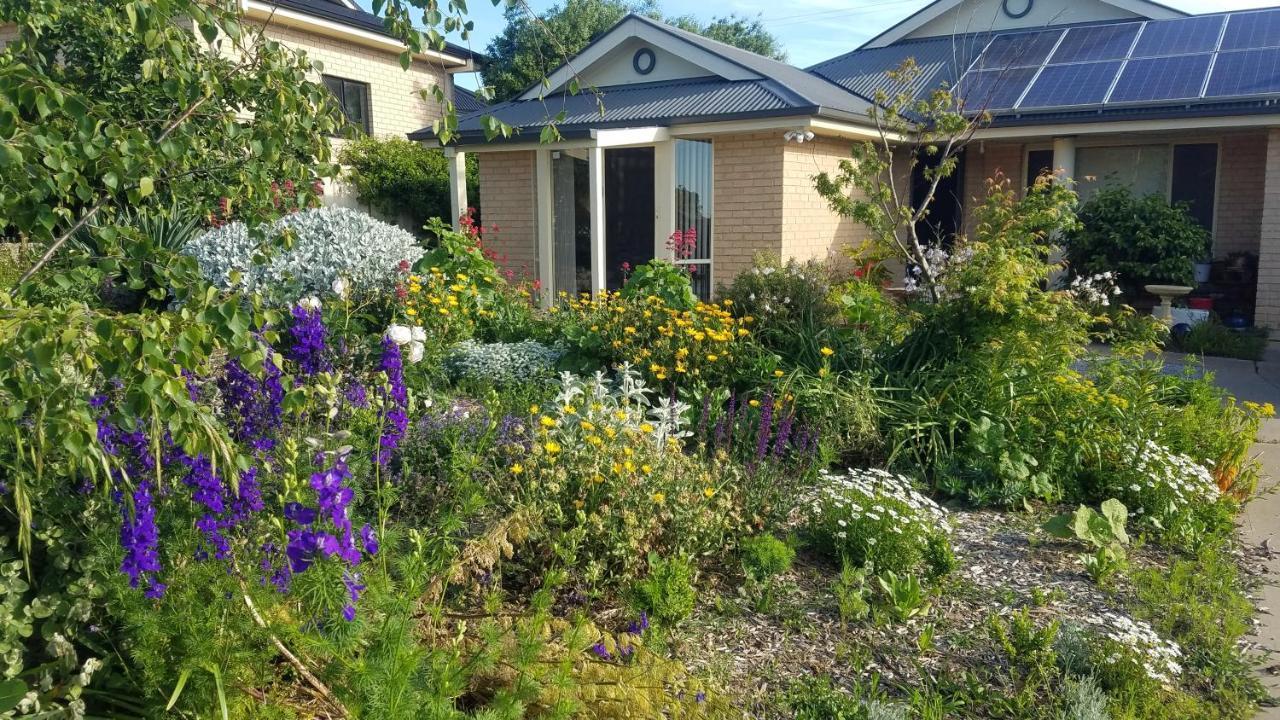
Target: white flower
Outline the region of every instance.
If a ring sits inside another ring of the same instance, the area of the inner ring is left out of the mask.
[[[333,280],[331,287],[333,293],[341,298],[346,298],[349,290],[348,284],[345,278],[339,276]]]
[[[415,326],[411,329],[412,341],[418,343],[424,343],[426,340],[426,334],[425,329],[421,326]]]
[[[418,363],[423,359],[425,348],[424,343],[415,341],[410,344],[409,357],[409,361],[414,364]]]
[[[313,295],[311,296],[303,297],[298,302],[299,306],[306,310],[319,310],[321,307],[321,302],[318,297]]]
[[[402,346],[413,341],[413,337],[412,330],[406,326],[393,324],[387,328],[385,336],[397,344]]]

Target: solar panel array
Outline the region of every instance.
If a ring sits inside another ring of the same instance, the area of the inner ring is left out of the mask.
[[[958,90],[967,107],[997,112],[1028,111],[1082,107],[1224,100],[1280,93],[1280,8],[1168,20],[1085,26],[998,35],[993,38],[959,83]]]

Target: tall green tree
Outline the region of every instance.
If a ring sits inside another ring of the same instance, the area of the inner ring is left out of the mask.
[[[508,7],[506,14],[507,25],[502,33],[491,40],[486,51],[487,61],[483,73],[484,82],[497,101],[509,99],[544,78],[631,12],[663,20],[657,0],[565,0],[564,4],[554,6],[539,16],[532,16],[520,5]],[[665,21],[683,29],[760,54],[782,60],[786,58],[777,39],[769,33],[760,20],[729,15],[704,24],[691,15],[671,18]]]
[[[48,246],[51,255],[75,231],[88,228],[109,246],[117,233],[114,220],[123,208],[160,211],[177,200],[205,212],[226,196],[245,217],[272,212],[272,184],[290,181],[305,195],[321,175],[331,173],[329,134],[338,131],[340,119],[327,89],[307,79],[316,68],[302,55],[264,37],[260,27],[241,23],[237,3],[190,0],[99,0],[91,3],[56,0],[0,0],[0,25],[12,24],[18,36],[0,52],[0,237],[22,237]]]

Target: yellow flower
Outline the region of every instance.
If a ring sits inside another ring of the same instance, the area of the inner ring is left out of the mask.
[[[706,358],[708,362],[716,362],[718,358],[719,357],[715,354],[707,354]]]
[[[510,469],[511,473],[515,475],[521,475],[524,471],[524,467],[519,463],[515,463],[517,464],[512,465]]]
[[[654,428],[651,424],[646,422],[647,423],[642,423],[639,427],[640,431],[647,434],[653,432]]]
[[[545,427],[550,428],[554,427],[558,424],[556,420],[548,416],[542,416],[540,419],[540,424]]]
[[[759,400],[753,399],[749,400],[749,405],[752,407],[759,407],[760,403]]]
[[[577,414],[577,410],[575,406],[569,405],[563,407],[563,412],[570,415]]]
[[[654,503],[660,505],[665,502],[665,493],[657,492],[652,495],[652,499]]]
[[[783,371],[779,369],[773,372],[774,377],[782,377],[785,375],[784,371]]]
[[[706,487],[703,492],[704,496],[708,499],[711,499],[715,495],[717,491],[711,487]]]
[[[576,509],[581,509],[584,505],[584,501],[580,499],[578,499],[574,501],[574,505]]]
[[[537,415],[540,411],[540,407],[536,404],[530,405],[529,412],[532,415]]]
[[[594,424],[589,421],[583,420],[579,423],[581,429],[585,431],[591,431],[595,429]]]
[[[406,314],[407,315],[411,317],[416,315],[417,311],[415,309],[411,308],[406,308],[405,312]]]
[[[820,351],[823,356],[828,357],[834,355],[834,350],[829,347],[823,346]]]
[[[624,468],[629,472],[633,472],[635,469],[635,465],[632,461],[628,460],[623,463]]]
[[[544,448],[548,454],[552,454],[553,455],[559,453],[561,450],[561,446],[557,442],[553,441],[548,441],[544,444]]]
[[[649,474],[652,472],[652,468],[649,464],[645,464],[641,466],[641,472],[645,474]]]

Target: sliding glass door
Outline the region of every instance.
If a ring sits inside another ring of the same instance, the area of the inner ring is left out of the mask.
[[[713,178],[713,143],[709,140],[694,140],[676,139],[675,144],[675,226],[683,241],[676,262],[688,269],[695,292],[703,300],[709,299],[712,291],[712,250]]]
[[[552,288],[557,293],[563,292],[573,295],[591,292],[591,235],[588,161],[585,152],[568,150],[552,153],[553,218],[552,269],[554,274]]]
[[[611,290],[620,289],[631,270],[654,259],[655,245],[655,149],[651,147],[609,149],[605,151],[605,205],[606,287]]]

